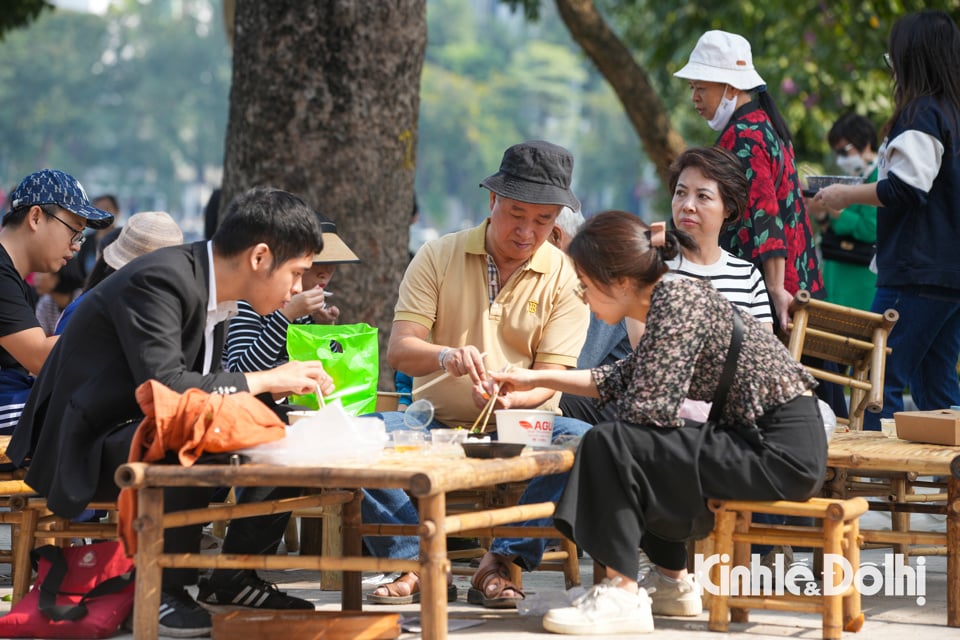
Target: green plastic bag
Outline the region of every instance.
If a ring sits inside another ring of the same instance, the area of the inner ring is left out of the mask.
[[[299,361],[320,360],[328,374],[332,377],[336,391],[325,397],[325,401],[339,400],[347,414],[354,416],[375,412],[376,405],[379,371],[378,329],[363,323],[347,325],[289,325],[287,332],[287,348],[290,359]],[[320,407],[315,393],[302,396],[292,396],[290,402],[316,409]]]

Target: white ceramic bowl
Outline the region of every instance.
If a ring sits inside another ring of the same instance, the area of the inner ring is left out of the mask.
[[[547,446],[551,443],[555,414],[549,411],[525,409],[521,410],[495,410],[498,440],[504,442],[522,443],[531,446]]]

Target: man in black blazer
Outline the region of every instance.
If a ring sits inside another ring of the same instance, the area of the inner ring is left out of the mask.
[[[141,383],[153,379],[180,393],[195,387],[214,393],[309,393],[319,386],[325,394],[334,389],[320,362],[290,362],[271,370],[252,373],[223,372],[221,358],[226,320],[235,312],[237,299],[247,300],[260,314],[271,314],[301,290],[301,276],[322,249],[322,232],[314,212],[297,196],[275,189],[254,189],[236,198],[212,240],[157,250],[134,260],[91,290],[82,301],[39,375],[6,453],[18,466],[28,466],[26,481],[46,498],[50,509],[62,517],[76,517],[91,500],[114,499],[119,491],[113,481],[114,470],[126,460],[133,434],[142,416],[133,392]],[[286,595],[250,571],[218,571],[201,585],[200,599],[211,604],[280,608],[314,608],[311,603]],[[164,570],[160,634],[187,638],[210,633],[210,614],[187,595],[184,586],[196,581],[197,570]],[[275,553],[287,518],[265,516],[232,521],[224,547],[224,553]],[[169,553],[199,551],[201,526],[167,530],[164,549]],[[168,511],[199,507],[209,502],[211,489],[177,489],[164,492]],[[293,489],[269,489],[244,492],[246,501],[290,495]]]

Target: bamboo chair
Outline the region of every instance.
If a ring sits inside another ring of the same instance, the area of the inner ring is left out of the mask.
[[[879,314],[812,299],[807,291],[799,291],[791,305],[792,321],[788,347],[794,359],[806,355],[837,363],[844,372],[849,366],[849,375],[839,374],[809,366],[805,368],[816,378],[850,387],[850,416],[848,420],[838,419],[838,424],[846,424],[850,430],[861,431],[865,411],[878,412],[882,409],[885,359],[890,350],[886,345],[889,333],[898,320],[898,314],[893,308]],[[902,532],[910,531],[910,512],[892,510],[892,504],[946,502],[946,489],[942,485],[918,479],[916,473],[874,472],[868,476],[829,477],[825,488],[832,495],[839,498],[866,497],[883,499],[891,508],[892,530]],[[906,555],[912,553],[936,554],[939,550],[932,547],[916,547],[903,543],[894,545],[895,551]],[[919,486],[940,488],[939,494],[916,494],[914,488]]]
[[[808,291],[800,290],[790,306],[792,317],[788,345],[791,355],[799,361],[802,356],[814,357],[838,364],[843,372],[849,367],[849,375],[831,372],[805,365],[806,369],[817,379],[840,384],[850,388],[850,419],[838,419],[838,423],[845,424],[852,430],[862,430],[864,411],[879,412],[882,408],[885,359],[890,350],[886,345],[888,334],[898,320],[898,314],[893,308],[879,314],[812,299]]]

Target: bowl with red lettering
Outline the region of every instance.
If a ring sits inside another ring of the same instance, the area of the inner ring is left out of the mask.
[[[533,447],[549,446],[551,442],[555,416],[554,412],[541,410],[527,409],[495,410],[497,429],[497,439],[502,442],[522,443]]]

